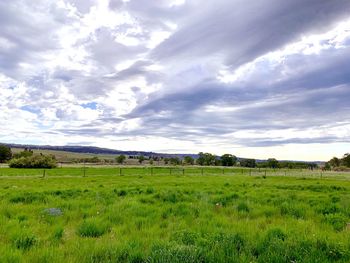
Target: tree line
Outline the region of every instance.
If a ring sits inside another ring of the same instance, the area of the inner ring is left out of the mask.
[[[137,159],[140,164],[144,163],[144,161],[148,160],[149,164],[153,165],[156,162],[162,161],[165,165],[189,165],[212,166],[237,166],[249,168],[271,168],[275,169],[279,168],[284,169],[315,169],[318,167],[316,163],[299,162],[291,161],[279,161],[274,158],[270,158],[265,161],[259,161],[259,162],[254,159],[248,158],[239,158],[234,155],[230,154],[226,154],[219,156],[209,153],[199,152],[197,158],[193,158],[192,156],[184,156],[183,158],[177,157],[164,158],[159,156],[155,157],[133,156],[134,159]],[[124,155],[120,155],[116,157],[116,161],[118,164],[122,164],[126,161],[127,157]]]
[[[251,168],[271,168],[275,169],[279,168],[288,169],[313,169],[317,168],[317,164],[313,163],[286,161],[279,161],[274,158],[271,158],[265,161],[259,161],[249,158],[239,158],[232,154],[224,154],[220,156],[205,152],[199,152],[196,158],[189,156],[178,157],[178,156],[169,157],[153,156],[147,157],[142,155],[136,156],[117,155],[114,159],[108,160],[100,159],[96,156],[74,160],[74,162],[83,163],[110,163],[125,164],[127,159],[136,159],[139,164],[144,164],[146,160],[148,164],[152,165],[156,164],[173,165],[173,166],[180,165],[219,166],[224,166],[228,167],[237,166]],[[12,154],[11,149],[4,145],[0,145],[0,163],[7,162],[10,167],[19,168],[53,168],[57,166],[57,161],[54,155],[34,155],[33,151],[27,148],[23,151],[18,153]],[[325,164],[331,168],[339,167],[343,166],[350,167],[350,155],[346,154],[343,158],[339,159],[335,157]]]
[[[324,168],[327,170],[332,170],[345,171],[350,169],[350,155],[349,153],[345,153],[342,158],[333,157],[332,159],[325,163],[325,164]]]

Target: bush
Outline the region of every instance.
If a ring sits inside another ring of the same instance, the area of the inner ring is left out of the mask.
[[[13,242],[16,248],[24,250],[28,250],[37,243],[37,239],[34,235],[30,234],[27,234],[23,233],[14,238]]]
[[[335,166],[334,171],[345,172],[349,172],[350,170],[350,168],[345,166],[338,166],[340,167],[336,167]]]
[[[32,156],[16,158],[9,161],[9,167],[12,168],[44,168],[49,169],[57,167],[56,159],[52,156],[44,155],[39,155],[37,156]]]

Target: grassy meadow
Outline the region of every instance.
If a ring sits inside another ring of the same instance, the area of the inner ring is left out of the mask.
[[[34,155],[38,155],[42,154],[47,155],[54,155],[57,161],[60,162],[71,162],[74,160],[85,158],[89,158],[96,157],[101,158],[99,159],[114,160],[116,156],[117,155],[107,154],[103,154],[83,153],[78,153],[65,151],[53,150],[34,149],[30,149],[33,151]],[[24,148],[11,148],[12,153],[16,154],[21,152],[24,151]]]
[[[0,262],[350,262],[350,177],[345,174],[323,174],[319,172],[295,171],[262,171],[245,169],[199,168],[171,168],[167,167],[153,168],[134,167],[94,168],[60,168],[44,171],[40,169],[20,169],[0,168]]]

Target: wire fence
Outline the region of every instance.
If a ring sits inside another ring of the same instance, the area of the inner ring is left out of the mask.
[[[78,176],[82,177],[101,176],[168,176],[218,176],[222,175],[229,176],[238,176],[269,177],[293,177],[308,178],[331,179],[329,178],[350,180],[350,172],[339,172],[316,170],[288,169],[272,169],[229,167],[220,167],[178,166],[158,166],[138,166],[132,167],[124,166],[104,167],[82,166],[80,167],[66,167],[51,169],[19,169],[0,167],[0,177],[41,177],[45,178],[50,177],[71,177]]]

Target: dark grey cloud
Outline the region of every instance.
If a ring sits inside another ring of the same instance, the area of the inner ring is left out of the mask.
[[[160,60],[167,59],[176,60],[180,57],[189,58],[212,55],[222,56],[228,66],[236,67],[250,61],[266,53],[299,39],[306,34],[323,32],[344,18],[347,18],[350,11],[350,2],[346,0],[336,0],[332,1],[324,0],[291,0],[285,1],[271,0],[246,1],[242,0],[230,1],[220,0],[215,2],[201,3],[185,24],[173,35],[154,50],[153,55]]]
[[[185,131],[196,129],[197,135],[216,136],[228,134],[239,131],[250,130],[265,132],[272,130],[294,129],[303,130],[310,128],[317,129],[325,124],[342,122],[350,120],[350,107],[348,102],[350,98],[350,57],[349,48],[332,49],[316,54],[307,56],[298,54],[288,56],[283,65],[279,65],[276,69],[272,69],[268,74],[264,73],[267,79],[279,79],[279,74],[287,68],[300,68],[281,81],[264,82],[260,85],[255,75],[244,82],[240,83],[225,84],[213,80],[204,82],[181,92],[168,93],[162,96],[156,94],[149,102],[136,108],[128,117],[143,117],[145,130],[154,130],[163,127],[168,127],[163,130],[164,134],[170,134],[184,136],[193,136],[192,132]],[[291,143],[287,140],[275,140],[271,139],[271,145]],[[252,146],[253,140],[247,141],[243,140],[237,144]],[[220,107],[233,107],[237,109],[230,111],[220,111]],[[267,139],[261,144],[257,138],[255,146],[263,146],[269,143]],[[215,106],[217,110],[206,112],[206,106]],[[329,137],[318,138],[319,142],[327,141]],[[178,132],[178,127],[181,127],[181,132]],[[298,143],[297,138],[293,142]]]

